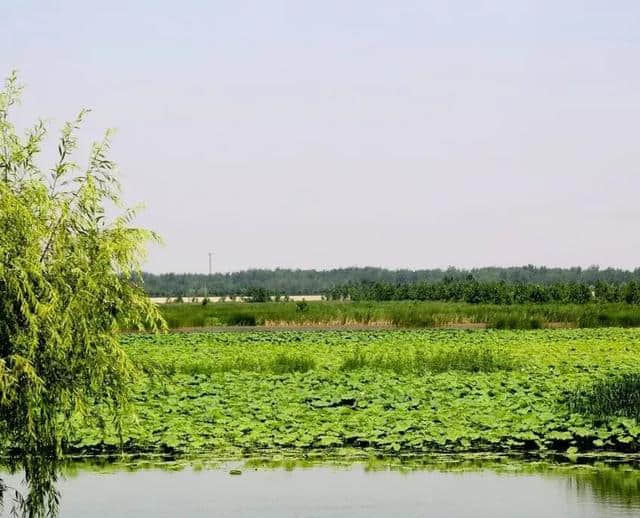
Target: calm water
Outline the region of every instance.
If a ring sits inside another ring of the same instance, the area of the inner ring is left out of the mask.
[[[632,466],[593,466],[556,469],[547,465],[538,468],[520,464],[513,468],[443,471],[432,465],[427,469],[409,470],[369,469],[363,464],[340,467],[323,465],[301,468],[268,467],[233,463],[197,470],[190,467],[176,471],[153,468],[127,471],[127,466],[109,468],[109,473],[79,469],[59,484],[62,493],[61,518],[110,517],[135,517],[139,518],[224,516],[307,517],[437,516],[478,518],[525,517],[640,517],[640,471]],[[229,474],[232,468],[242,469],[241,475]]]

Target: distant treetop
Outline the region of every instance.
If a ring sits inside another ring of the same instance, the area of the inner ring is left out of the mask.
[[[526,265],[509,267],[486,267],[470,269],[460,269],[456,268],[411,270],[407,269],[395,270],[371,267],[353,267],[327,270],[269,269],[254,269],[230,273],[217,273],[212,275],[187,273],[143,274],[144,288],[150,296],[196,296],[204,294],[205,284],[210,295],[246,295],[250,290],[261,288],[275,294],[297,295],[324,294],[339,286],[358,283],[377,282],[395,285],[427,282],[435,283],[447,280],[465,280],[472,278],[479,282],[499,282],[549,285],[570,282],[594,285],[597,281],[618,284],[640,280],[640,268],[631,271],[621,269],[592,267],[552,268],[541,266]]]

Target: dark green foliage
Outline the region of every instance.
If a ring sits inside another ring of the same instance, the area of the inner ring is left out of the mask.
[[[243,312],[239,313],[235,313],[228,315],[224,321],[225,324],[231,326],[256,326],[258,322],[255,315],[248,313]]]
[[[491,327],[498,329],[540,329],[544,327],[543,321],[539,318],[531,318],[516,316],[512,316],[504,318],[500,317],[491,323]]]
[[[611,416],[622,416],[640,420],[640,373],[628,373],[620,375],[608,377],[597,382],[588,388],[578,390],[569,397],[569,407],[575,411],[588,414],[601,419]]]
[[[259,287],[253,287],[246,290],[245,297],[247,302],[260,303],[271,302],[271,292],[265,288]]]
[[[615,286],[632,281],[640,282],[640,269],[630,271],[617,269],[581,268],[551,268],[530,265],[510,267],[489,267],[467,270],[454,268],[425,270],[390,270],[372,267],[335,269],[322,271],[281,269],[269,270],[252,270],[208,276],[204,274],[182,274],[174,273],[158,274],[144,273],[145,290],[152,296],[175,296],[180,293],[191,295],[203,295],[205,283],[210,294],[225,295],[245,295],[249,288],[261,287],[272,293],[285,293],[291,295],[325,294],[339,286],[364,283],[379,283],[393,286],[420,283],[438,283],[446,280],[465,281],[470,275],[480,283],[534,284],[541,285],[576,283],[590,286],[595,285],[600,281]],[[602,296],[602,290],[596,287],[597,299],[612,302],[619,296],[614,294],[611,299]],[[636,293],[632,298],[640,301],[640,296]]]
[[[465,302],[472,304],[493,304],[497,305],[558,303],[567,304],[586,304],[592,302],[616,302],[637,303],[640,299],[640,290],[634,281],[621,285],[610,284],[600,281],[597,287],[582,283],[573,282],[542,284],[509,283],[502,281],[479,281],[469,276],[464,279],[445,278],[443,281],[394,284],[383,282],[370,282],[352,283],[332,288],[327,293],[328,297],[335,300],[372,301],[412,300],[421,301]]]
[[[636,308],[638,307],[624,304],[616,306],[609,306],[609,310],[590,310],[583,313],[578,320],[578,327],[586,328],[591,327],[640,327],[640,313]]]

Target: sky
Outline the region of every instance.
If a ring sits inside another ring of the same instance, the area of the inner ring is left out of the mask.
[[[107,128],[116,128],[111,157],[119,164],[126,202],[146,205],[136,223],[161,233],[165,245],[151,247],[145,269],[154,272],[205,272],[208,268],[208,252],[213,251],[213,271],[282,267],[322,269],[365,265],[399,268],[463,267],[531,264],[553,266],[594,265],[634,268],[640,265],[640,66],[640,3],[635,0],[469,0],[177,1],[0,0],[0,75],[16,68],[27,89],[13,119],[23,128],[42,116],[50,126],[49,150],[54,150],[59,127],[85,106],[93,109],[81,134],[84,148]]]

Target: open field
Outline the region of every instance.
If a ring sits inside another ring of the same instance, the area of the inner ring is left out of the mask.
[[[161,305],[160,309],[171,329],[228,326],[298,327],[303,326],[323,327],[358,326],[412,328],[451,327],[486,327],[502,329],[534,329],[548,327],[640,327],[640,306],[626,303],[552,304],[538,304],[504,305],[408,301],[374,302],[311,301],[306,303],[294,302],[243,303],[237,302],[211,303],[205,306],[191,303]]]
[[[143,373],[135,390],[136,419],[126,420],[123,432],[124,452],[152,452],[242,454],[265,450],[309,452],[379,452],[398,453],[491,451],[495,452],[540,451],[586,452],[597,451],[639,452],[640,425],[636,419],[640,406],[633,398],[611,399],[611,388],[618,395],[637,393],[640,383],[633,375],[640,370],[640,329],[575,329],[521,331],[497,330],[465,331],[430,330],[414,331],[306,332],[168,334],[163,336],[127,335],[122,338],[129,355]],[[78,421],[79,429],[65,449],[74,453],[115,452],[121,442],[110,422],[105,429]],[[602,381],[619,380],[616,385],[597,386]]]

